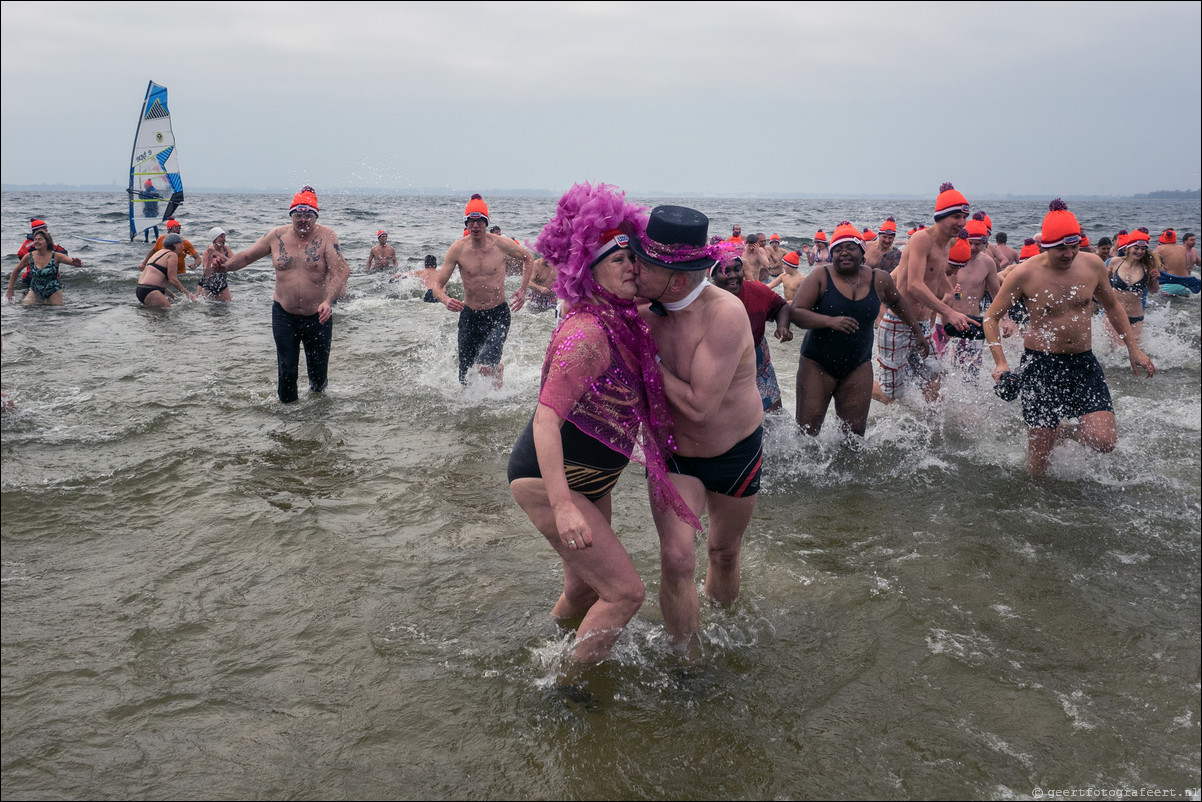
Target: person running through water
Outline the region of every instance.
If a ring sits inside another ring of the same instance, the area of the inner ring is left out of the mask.
[[[524,305],[533,269],[533,256],[514,240],[488,232],[488,206],[479,194],[474,194],[464,209],[467,236],[455,241],[447,251],[441,268],[431,284],[434,297],[451,311],[459,313],[458,332],[459,382],[466,385],[468,371],[474,366],[499,389],[503,379],[504,366],[501,360],[511,321],[510,312],[517,312]],[[506,258],[522,262],[521,284],[508,306],[505,301]],[[450,297],[444,289],[457,268],[463,283],[464,300]]]
[[[1092,307],[1096,299],[1128,349],[1129,361],[1136,376],[1141,370],[1151,379],[1156,368],[1138,346],[1124,310],[1115,297],[1105,265],[1097,255],[1079,252],[1080,224],[1060,198],[1051,202],[1041,228],[1041,253],[1010,269],[984,318],[986,342],[996,367],[992,375],[1004,398],[1008,387],[1017,387],[1022,400],[1022,414],[1027,427],[1027,470],[1033,475],[1045,474],[1053,448],[1059,443],[1070,438],[1095,451],[1109,454],[1117,444],[1117,427],[1110,394],[1102,370],[1092,351]],[[1000,320],[1018,300],[1027,300],[1030,321],[1024,337],[1025,350],[1018,377],[1012,374],[1000,341]]]
[[[377,234],[377,244],[371,248],[365,268],[365,272],[374,272],[396,267],[397,261],[395,249],[388,242],[388,233],[381,229]]]

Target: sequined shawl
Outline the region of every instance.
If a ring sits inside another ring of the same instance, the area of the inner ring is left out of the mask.
[[[661,510],[669,510],[700,531],[700,523],[669,480],[665,457],[676,449],[663,383],[656,361],[656,347],[646,323],[640,319],[635,306],[594,285],[593,295],[572,306],[553,336],[544,361],[539,401],[588,435],[647,469],[653,502]]]

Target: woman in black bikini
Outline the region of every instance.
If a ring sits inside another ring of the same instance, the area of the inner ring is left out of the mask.
[[[179,234],[171,233],[164,238],[163,247],[151,257],[141,275],[136,290],[136,296],[143,306],[170,307],[172,299],[176,297],[168,286],[173,285],[191,300],[195,300],[195,295],[186,289],[179,280],[177,273],[179,254],[183,241]]]
[[[1138,229],[1125,237],[1120,231],[1118,254],[1108,265],[1110,284],[1131,325],[1138,345],[1142,337],[1144,315],[1143,300],[1146,292],[1157,293],[1159,288],[1160,259],[1149,247],[1150,237],[1146,231]],[[1118,334],[1108,322],[1112,339],[1116,344],[1121,343]]]
[[[882,302],[915,332],[921,343],[924,335],[906,307],[889,273],[863,264],[865,251],[859,229],[844,221],[834,232],[830,243],[831,265],[811,271],[794,295],[790,321],[809,331],[803,344],[797,379],[796,408],[797,421],[807,435],[817,435],[833,397],[836,414],[844,428],[859,436],[864,436],[873,385],[872,360],[874,325]]]

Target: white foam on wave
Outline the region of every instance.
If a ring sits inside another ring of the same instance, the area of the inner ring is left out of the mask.
[[[980,729],[964,718],[956,722],[959,729],[986,747],[998,753],[1015,759],[1028,769],[1033,769],[1035,765],[1035,759],[1031,754],[1020,750],[995,733]]]
[[[1078,730],[1093,730],[1097,728],[1097,722],[1096,717],[1092,715],[1088,709],[1092,704],[1083,691],[1077,690],[1069,694],[1060,693],[1053,690],[1052,692],[1059,702],[1073,729]]]
[[[992,641],[982,633],[959,633],[943,628],[934,628],[924,639],[931,654],[948,656],[975,665],[979,665],[996,657],[996,649]]]

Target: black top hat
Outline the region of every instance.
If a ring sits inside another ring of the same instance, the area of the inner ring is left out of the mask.
[[[640,258],[653,264],[673,270],[687,271],[706,270],[711,269],[717,261],[708,246],[708,217],[702,213],[687,207],[668,205],[661,205],[652,209],[647,226],[645,239],[633,238],[631,245]]]

